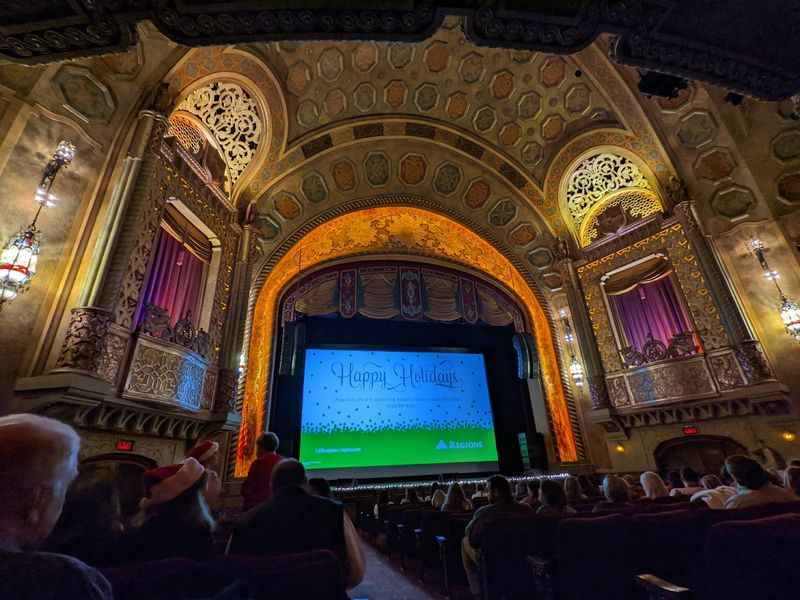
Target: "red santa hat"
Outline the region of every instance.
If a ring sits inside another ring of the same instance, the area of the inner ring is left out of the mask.
[[[139,504],[140,508],[145,509],[153,505],[166,503],[176,498],[191,487],[203,476],[205,469],[195,458],[189,457],[179,464],[159,467],[144,472],[144,483],[149,495],[141,500]]]
[[[209,459],[219,451],[219,445],[216,441],[206,440],[199,443],[187,454],[187,458],[190,457],[195,459],[201,463]]]

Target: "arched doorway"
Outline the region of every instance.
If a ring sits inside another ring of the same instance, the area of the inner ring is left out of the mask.
[[[118,453],[111,453],[89,457],[79,465],[80,476],[82,480],[93,480],[105,482],[114,487],[119,495],[122,515],[126,520],[135,514],[138,510],[138,502],[144,495],[143,473],[147,470],[157,466],[156,461],[144,456]]]
[[[678,470],[683,467],[691,467],[700,473],[719,473],[724,464],[726,457],[735,454],[747,454],[747,450],[743,445],[729,437],[705,435],[675,438],[662,442],[653,453],[659,471],[664,472]]]

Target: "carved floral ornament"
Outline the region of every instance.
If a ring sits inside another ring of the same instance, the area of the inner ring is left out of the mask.
[[[625,156],[607,152],[603,152],[589,157],[577,164],[567,180],[566,197],[566,207],[571,224],[581,246],[587,246],[599,237],[597,220],[601,213],[609,207],[618,206],[632,217],[642,218],[661,211],[662,205],[647,179],[636,164]]]
[[[185,111],[197,117],[207,128],[221,150],[226,164],[225,183],[225,191],[230,193],[239,179],[254,157],[264,132],[264,124],[258,110],[257,103],[245,89],[233,82],[216,81],[195,89],[176,106],[176,111]],[[181,137],[176,135],[182,142]]]

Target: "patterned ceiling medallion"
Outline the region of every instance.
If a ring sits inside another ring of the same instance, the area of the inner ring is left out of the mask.
[[[254,157],[264,131],[264,127],[255,102],[243,88],[235,83],[218,81],[196,89],[175,108],[193,114],[209,129],[222,151],[222,155],[226,163],[225,190],[229,193]]]

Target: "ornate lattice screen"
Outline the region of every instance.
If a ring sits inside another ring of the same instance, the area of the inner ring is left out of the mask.
[[[607,152],[603,152],[589,157],[577,165],[569,177],[566,194],[566,207],[579,243],[583,246],[590,244],[598,238],[599,234],[597,220],[607,207],[620,206],[632,218],[642,218],[660,211],[663,207],[647,179],[634,162],[623,156]]]
[[[255,155],[263,133],[264,126],[255,101],[242,87],[234,83],[217,81],[194,90],[176,107],[176,111],[185,111],[194,115],[206,126],[221,150],[226,165],[225,189],[230,192]]]

